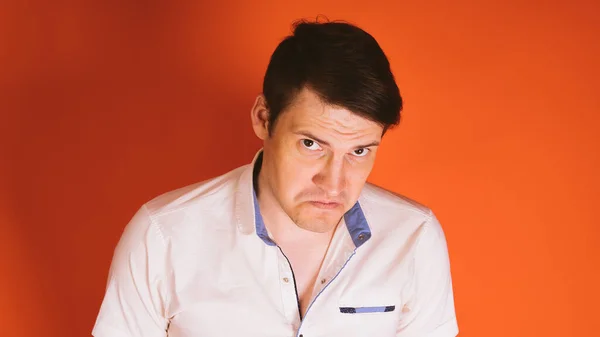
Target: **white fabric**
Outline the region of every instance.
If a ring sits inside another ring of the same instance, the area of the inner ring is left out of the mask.
[[[300,321],[292,270],[281,250],[276,245],[269,245],[257,235],[252,184],[252,170],[256,157],[251,164],[243,166],[219,177],[163,194],[142,206],[126,227],[114,253],[105,294],[92,334],[96,337],[123,337],[284,336],[345,336],[453,337],[458,334],[449,262],[445,237],[439,222],[430,209],[411,200],[370,184],[364,187],[358,202],[372,236],[357,247],[343,219],[339,225],[319,275],[313,300],[304,318]],[[342,313],[340,308],[357,308],[358,313]],[[391,312],[359,312],[380,311],[387,306],[395,306]]]

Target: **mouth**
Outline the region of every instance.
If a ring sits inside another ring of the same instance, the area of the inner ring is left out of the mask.
[[[309,203],[315,207],[323,209],[334,209],[342,205],[341,204],[341,203],[336,202],[318,201],[310,201]]]

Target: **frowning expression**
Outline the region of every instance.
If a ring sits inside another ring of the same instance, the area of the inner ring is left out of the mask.
[[[333,228],[341,218],[356,202],[373,166],[378,146],[381,140],[383,129],[381,125],[358,115],[344,108],[323,103],[315,93],[308,89],[303,89],[287,109],[280,114],[270,136],[264,137],[264,149],[262,170],[270,192],[283,210],[299,227],[316,232],[324,232]]]

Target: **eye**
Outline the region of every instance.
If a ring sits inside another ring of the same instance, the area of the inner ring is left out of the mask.
[[[309,139],[304,139],[301,141],[303,146],[312,151],[316,151],[322,148],[314,141]]]
[[[369,149],[364,148],[360,148],[353,151],[353,154],[358,157],[362,157],[368,154],[369,150]]]

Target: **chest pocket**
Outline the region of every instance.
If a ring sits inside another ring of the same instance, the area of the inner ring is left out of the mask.
[[[400,296],[396,296],[391,292],[384,289],[372,289],[356,290],[341,296],[338,302],[337,311],[336,315],[342,324],[351,330],[353,336],[391,336],[395,335],[400,319],[402,305]]]

